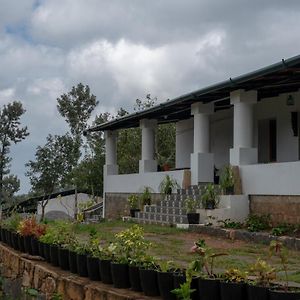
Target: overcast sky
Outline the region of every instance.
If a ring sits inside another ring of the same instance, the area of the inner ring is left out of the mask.
[[[78,83],[88,84],[100,103],[97,112],[106,111],[114,112],[121,106],[131,108],[136,98],[143,98],[148,92],[162,101],[210,84],[253,70],[295,55],[300,54],[300,0],[253,0],[79,0],[0,0],[0,106],[16,99],[22,101],[27,111],[21,122],[29,127],[30,137],[12,148],[12,173],[17,174],[21,180],[21,192],[27,192],[30,186],[24,175],[26,162],[33,158],[36,146],[44,144],[47,133],[60,134],[66,132],[66,125],[56,110],[56,98]]]

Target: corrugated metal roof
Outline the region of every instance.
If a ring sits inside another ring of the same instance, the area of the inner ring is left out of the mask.
[[[227,80],[180,96],[173,99],[152,107],[146,110],[126,115],[121,118],[115,119],[109,122],[87,129],[86,132],[90,132],[135,127],[139,126],[139,121],[144,118],[152,119],[157,119],[159,124],[173,122],[190,117],[190,107],[192,103],[199,102],[207,103],[212,102],[216,102],[215,107],[216,110],[220,109],[225,106],[230,106],[229,96],[231,91],[239,89],[252,90],[257,90],[259,99],[276,96],[282,93],[286,93],[296,91],[300,88],[300,55],[284,60],[284,58],[279,62],[257,70],[234,78],[230,78]]]

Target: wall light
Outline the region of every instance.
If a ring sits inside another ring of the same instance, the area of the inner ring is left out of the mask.
[[[290,95],[287,97],[286,104],[288,106],[293,106],[295,104],[294,99],[292,95]]]

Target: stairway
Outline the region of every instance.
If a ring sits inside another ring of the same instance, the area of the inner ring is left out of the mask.
[[[187,219],[186,212],[184,208],[184,200],[188,197],[197,198],[201,197],[200,196],[199,186],[191,186],[187,189],[178,189],[176,195],[175,193],[164,197],[165,199],[156,204],[150,205],[145,205],[142,212],[136,212],[136,217],[132,219],[138,223],[157,224],[164,224],[168,225],[173,224],[188,224]]]

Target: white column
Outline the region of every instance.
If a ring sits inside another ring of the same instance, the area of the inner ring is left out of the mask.
[[[193,130],[193,118],[189,118],[191,119],[183,120],[176,122],[176,152],[175,150],[176,156],[176,168],[180,169],[181,168],[188,168],[190,167],[190,163],[191,153],[193,153],[193,135],[194,137]]]
[[[257,91],[251,91],[237,90],[230,93],[230,98],[231,102],[234,106],[233,128],[234,132],[233,137],[233,147],[230,151],[230,162],[232,165],[236,165],[253,164],[257,163],[257,148],[253,148],[254,127],[254,123],[253,112],[254,106],[257,101]]]
[[[139,162],[139,172],[141,173],[152,172],[156,172],[157,170],[157,163],[155,159],[154,160],[155,150],[155,130],[157,125],[157,121],[155,120],[143,119],[140,122],[140,127],[142,130],[142,156],[140,161]]]
[[[105,139],[106,151],[105,159],[106,159],[104,167],[104,171],[105,175],[113,175],[118,174],[117,155],[117,133],[114,131],[105,131],[104,134]]]
[[[191,155],[191,180],[193,185],[196,185],[200,182],[213,182],[214,176],[214,155],[210,151],[210,116],[214,111],[214,107],[213,103],[206,104],[200,103],[194,103],[191,107],[191,113],[194,117],[194,141],[193,152]]]

